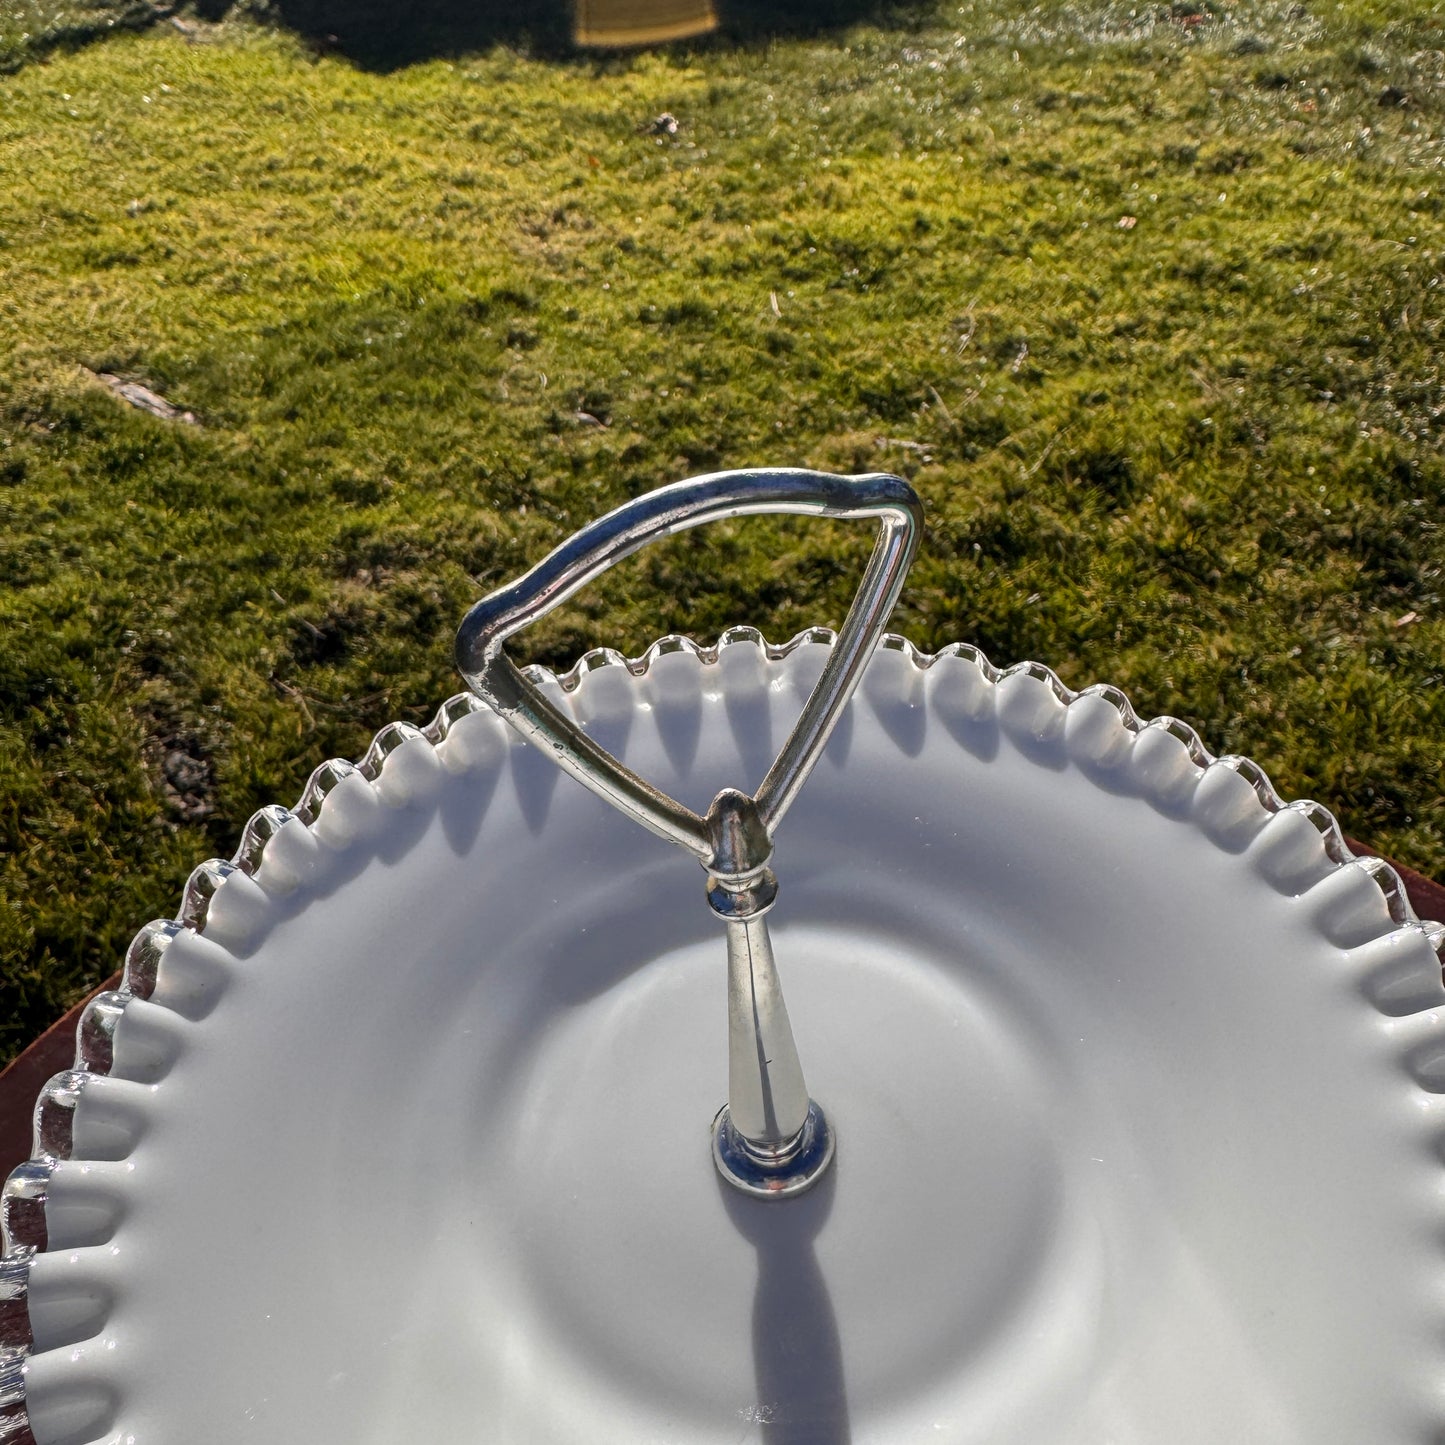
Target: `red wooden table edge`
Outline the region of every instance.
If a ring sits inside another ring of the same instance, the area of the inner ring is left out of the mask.
[[[76,1054],[76,1034],[81,1015],[89,1001],[104,990],[118,987],[121,975],[117,974],[85,997],[30,1045],[0,1072],[0,1179],[4,1178],[18,1165],[31,1157],[34,1109],[42,1088],[52,1076],[74,1066]]]
[[[120,975],[116,975],[81,1001],[0,1072],[0,1180],[16,1166],[31,1157],[34,1108],[42,1087],[52,1076],[74,1066],[77,1026],[86,1004],[98,993],[118,986]],[[1445,886],[1386,858],[1399,875],[1417,917],[1445,923]],[[1350,840],[1350,847],[1359,854],[1382,856],[1363,844]]]

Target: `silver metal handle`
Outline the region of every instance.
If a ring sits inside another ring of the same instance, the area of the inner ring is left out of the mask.
[[[754,797],[762,827],[771,832],[784,815],[821,752],[891,614],[920,540],[922,503],[907,482],[885,473],[848,477],[796,469],[719,472],[666,486],[626,503],[583,529],[516,581],[477,602],[466,615],[457,634],[456,662],[471,688],[524,735],[539,744],[568,773],[645,826],[710,864],[714,851],[704,819],[653,787],[602,749],[533,686],[502,651],[504,640],[547,614],[589,582],[647,543],[712,521],[741,516],[782,513],[878,521],[881,535],[825,668],[792,733]]]
[[[668,485],[625,504],[577,533],[521,578],[474,604],[460,626],[456,646],[457,664],[473,691],[573,777],[648,829],[697,856],[709,873],[708,902],[727,925],[729,997],[729,1102],[714,1120],[712,1152],[727,1182],[754,1195],[778,1199],[803,1191],[823,1175],[834,1154],[833,1133],[822,1111],[808,1095],[773,957],[765,916],[778,889],[770,867],[772,833],[816,763],[892,612],[921,536],[922,506],[910,485],[894,475],[872,474],[852,478],[796,469],[721,472]],[[754,796],[724,788],[703,818],[660,791],[600,747],[548,700],[504,654],[505,639],[554,609],[589,581],[649,542],[721,518],[780,513],[877,521],[880,534],[853,603],[799,721]]]

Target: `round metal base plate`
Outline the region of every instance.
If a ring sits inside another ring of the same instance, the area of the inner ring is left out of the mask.
[[[712,1128],[712,1149],[714,1161],[723,1179],[737,1189],[754,1196],[773,1199],[789,1197],[806,1191],[826,1172],[835,1152],[835,1138],[824,1113],[815,1101],[810,1101],[809,1111],[795,1148],[778,1160],[771,1160],[749,1147],[732,1125],[728,1106],[724,1105],[715,1118]]]

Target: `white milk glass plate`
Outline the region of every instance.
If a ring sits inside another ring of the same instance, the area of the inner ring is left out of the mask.
[[[727,1186],[710,1161],[710,1130],[729,1077],[721,943],[690,862],[570,780],[471,694],[452,699],[424,730],[393,723],[359,763],[321,766],[297,807],[258,813],[234,859],[197,868],[176,921],[148,924],[130,950],[123,986],[86,1011],[76,1069],[51,1081],[38,1104],[36,1154],[5,1186],[0,1440],[12,1445],[450,1445],[909,1445],[1428,1445],[1445,1429],[1444,1007],[1437,926],[1416,921],[1389,866],[1352,855],[1322,807],[1281,803],[1254,764],[1213,755],[1176,719],[1141,722],[1115,688],[1071,691],[1038,663],[998,670],[964,644],[928,656],[885,636],[778,835],[772,939],[810,1089],[838,1130],[833,1166],[800,1198],[760,1201]],[[566,676],[526,673],[552,704],[609,753],[687,808],[766,773],[834,649],[833,634],[816,628],[779,647],[740,627],[709,648],[669,636],[638,659],[591,652]]]

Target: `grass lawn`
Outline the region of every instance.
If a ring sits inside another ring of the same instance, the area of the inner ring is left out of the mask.
[[[429,30],[423,60],[373,35],[314,43],[272,15],[153,18],[140,7],[9,0],[0,19],[0,973],[0,1053],[13,1050],[113,968],[138,925],[172,910],[193,864],[230,851],[255,807],[293,799],[318,761],[356,755],[388,719],[425,720],[456,689],[449,640],[467,604],[605,508],[660,482],[708,469],[762,462],[904,472],[926,497],[930,532],[895,625],[923,647],[977,641],[998,664],[1036,656],[1075,685],[1119,683],[1142,713],[1185,717],[1213,749],[1255,756],[1286,795],[1320,798],[1352,832],[1424,871],[1445,874],[1443,323],[1445,316],[1445,10],[1430,2],[933,4],[770,37],[755,26],[657,54],[584,56],[516,31],[455,55]],[[531,657],[561,663],[598,641],[638,651],[659,633],[757,622],[775,637],[842,616],[867,542],[859,529],[753,522],[691,534],[643,554],[527,637]],[[102,371],[142,383],[194,414],[196,425],[129,409],[93,377]],[[653,136],[644,124],[666,110],[678,131]]]

